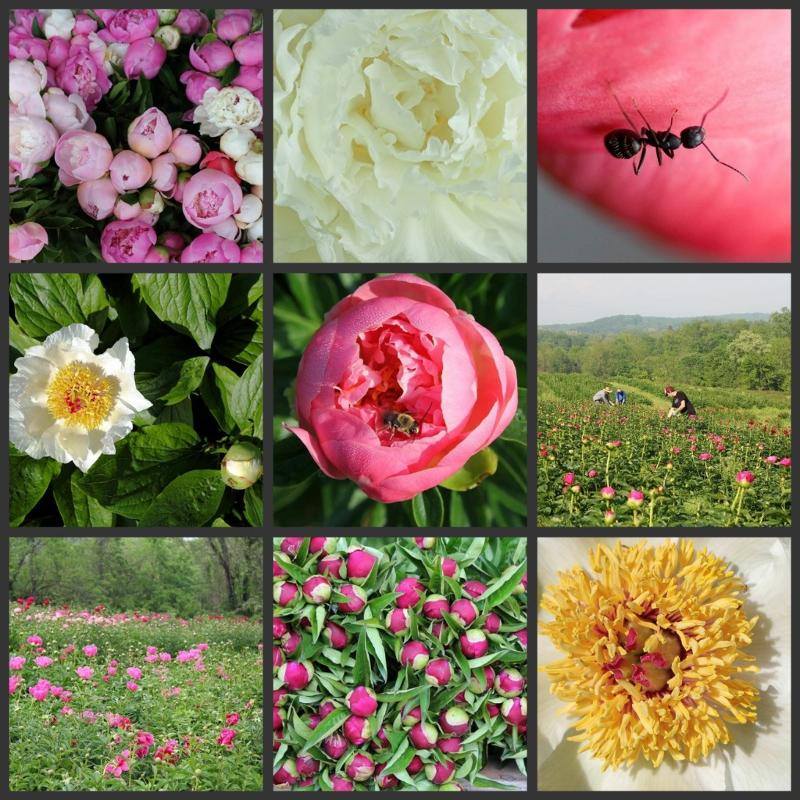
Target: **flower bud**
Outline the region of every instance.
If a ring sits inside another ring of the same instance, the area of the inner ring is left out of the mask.
[[[396,605],[400,608],[409,608],[417,605],[424,595],[425,587],[416,577],[408,577],[399,582],[395,591],[400,593],[396,601]]]
[[[419,547],[423,549],[432,549],[435,545],[436,541],[436,537],[414,537],[414,541],[417,545]]]
[[[411,619],[411,613],[408,609],[394,608],[389,611],[387,615],[385,624],[387,629],[392,633],[397,634],[402,633],[409,630]]]
[[[324,719],[326,717],[331,713],[341,707],[339,704],[332,700],[328,699],[321,704],[318,710],[319,715],[320,719]]]
[[[331,647],[337,650],[342,650],[349,643],[349,637],[345,629],[335,623],[328,621],[323,632],[323,636]]]
[[[326,602],[330,599],[331,593],[331,583],[325,578],[319,575],[315,575],[308,578],[303,584],[302,590],[306,599],[315,604],[321,604]]]
[[[360,686],[349,692],[346,698],[346,702],[351,713],[359,717],[368,717],[376,712],[378,705],[376,695],[372,690],[364,686]]]
[[[464,591],[472,597],[477,598],[481,596],[487,589],[486,585],[478,581],[468,581],[463,584]]]
[[[298,691],[304,689],[314,676],[314,669],[310,662],[296,662],[290,661],[283,665],[278,672],[278,677],[287,687],[293,691]]]
[[[367,601],[367,597],[365,593],[360,587],[349,584],[345,584],[340,587],[339,592],[349,599],[345,602],[340,602],[338,606],[340,611],[344,613],[359,613],[365,606]]]
[[[263,205],[261,200],[255,195],[251,193],[244,195],[241,206],[238,212],[233,215],[239,229],[245,229],[262,217],[263,211]]]
[[[458,570],[458,564],[453,558],[446,557],[441,560],[441,569],[443,574],[448,577],[456,577]]]
[[[342,558],[336,555],[329,555],[319,561],[318,566],[318,571],[322,574],[328,574],[335,578],[343,578],[344,561]]]
[[[420,750],[425,749],[429,749],[435,746],[438,739],[438,734],[435,727],[428,723],[419,722],[409,731],[409,738],[416,749]]]
[[[516,669],[510,668],[502,670],[496,678],[494,684],[495,690],[502,696],[507,698],[520,696],[524,688],[525,681],[522,675]]]
[[[343,726],[343,731],[346,738],[354,745],[359,746],[363,744],[372,737],[372,727],[368,719],[352,715],[346,720]]]
[[[281,644],[282,648],[287,655],[290,656],[294,654],[301,644],[302,638],[300,634],[294,631],[288,630],[281,638]]]
[[[338,540],[336,537],[312,537],[310,542],[309,553],[313,554],[321,551],[324,557],[335,551]]]
[[[167,51],[171,51],[177,49],[180,43],[180,39],[181,35],[179,30],[175,27],[171,25],[163,25],[156,30],[153,37],[162,44]]]
[[[334,775],[331,778],[332,787],[334,791],[354,791],[354,783],[351,781]]]
[[[281,619],[277,618],[273,618],[273,638],[279,640],[281,639],[284,634],[288,631],[288,626]]]
[[[262,455],[260,449],[248,442],[236,442],[227,452],[222,462],[221,469],[223,481],[232,489],[243,490],[248,488],[256,483],[263,473]]]
[[[455,617],[458,623],[465,628],[470,626],[474,622],[478,615],[478,609],[472,601],[465,599],[458,599],[452,605],[449,612]]]
[[[461,748],[461,739],[457,737],[452,737],[448,738],[439,738],[437,746],[441,753],[449,754],[459,752]]]
[[[323,748],[330,758],[337,761],[348,749],[348,745],[346,740],[340,733],[335,733],[324,740]]]
[[[738,472],[736,476],[736,483],[740,486],[745,488],[749,488],[755,480],[755,476],[752,472],[747,470],[743,470]]]
[[[284,706],[289,693],[286,688],[281,688],[273,691],[273,706],[278,707]]]
[[[409,641],[403,647],[401,651],[400,661],[403,666],[411,665],[412,669],[417,670],[423,669],[428,663],[429,659],[429,652],[425,645],[418,641]]]
[[[402,726],[408,728],[412,727],[421,721],[421,711],[420,706],[412,709],[407,713],[406,713],[402,719]]]
[[[249,152],[251,143],[256,139],[255,135],[251,130],[241,127],[236,127],[228,130],[223,134],[220,140],[219,145],[220,150],[228,156],[235,160],[242,158]]]
[[[273,646],[273,673],[276,673],[279,669],[284,663],[284,653],[280,647]]]
[[[633,489],[629,493],[626,503],[629,507],[633,509],[637,509],[641,507],[644,501],[644,496],[643,492]]]
[[[483,624],[483,630],[487,633],[493,634],[499,632],[502,622],[501,618],[495,612],[490,612],[487,616]]]
[[[366,579],[372,570],[377,560],[375,556],[360,548],[355,548],[347,555],[347,575],[348,579],[353,580]]]
[[[149,187],[140,191],[138,199],[139,204],[142,210],[148,211],[154,214],[160,214],[164,209],[165,205],[162,194]]]
[[[440,595],[429,595],[423,605],[423,615],[430,619],[442,619],[444,613],[449,611],[449,604],[446,598]]]
[[[444,686],[452,679],[452,668],[449,662],[446,658],[438,658],[429,662],[425,669],[426,682],[435,686]]]
[[[381,726],[374,738],[378,740],[377,744],[373,741],[372,745],[372,750],[379,751],[387,749],[392,745],[386,735],[384,727]]]
[[[348,776],[357,782],[363,782],[369,779],[373,775],[375,768],[374,763],[370,757],[363,753],[355,753],[347,765],[346,772]]]
[[[273,729],[278,730],[282,729],[285,718],[285,712],[278,708],[273,708]]]
[[[273,774],[273,784],[279,786],[292,785],[297,781],[298,775],[296,764],[294,759],[287,759],[277,771]]]
[[[297,586],[290,582],[278,581],[273,588],[273,598],[276,604],[282,607],[286,607],[296,599],[299,590]]]
[[[156,9],[158,15],[159,21],[162,25],[170,25],[174,22],[178,15],[179,11],[178,9]]]
[[[486,691],[492,686],[495,679],[495,673],[492,667],[488,666],[483,666],[483,671],[485,679],[485,685],[481,686],[480,680],[473,674],[469,682],[469,690],[474,694],[481,694]]]
[[[273,558],[273,578],[287,576],[288,574],[282,566]]]
[[[385,790],[394,788],[399,785],[399,781],[395,775],[380,775],[386,765],[385,763],[377,766],[375,770],[374,778],[379,787],[380,788]]]
[[[457,706],[440,712],[439,721],[440,726],[444,732],[452,734],[462,735],[468,732],[470,725],[469,717],[465,711]]]
[[[317,773],[320,766],[319,762],[308,755],[301,755],[296,757],[296,767],[299,774],[305,777],[310,777]]]
[[[473,629],[468,631],[460,636],[461,649],[464,656],[470,659],[478,658],[486,654],[489,649],[489,643],[485,635],[482,630]]]
[[[527,720],[527,698],[517,697],[507,699],[502,705],[501,710],[502,717],[510,724],[518,727],[525,724]]]
[[[282,540],[280,548],[282,552],[290,558],[294,559],[301,547],[305,537],[286,537]]]
[[[444,764],[439,763],[429,764],[425,767],[425,774],[429,781],[438,785],[443,784],[451,779],[455,771],[455,763],[451,761]]]

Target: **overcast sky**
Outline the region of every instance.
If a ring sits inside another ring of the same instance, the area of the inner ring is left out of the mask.
[[[573,323],[586,322],[605,317],[624,314],[635,314],[646,316],[687,317],[736,313],[773,312],[790,305],[790,276],[786,274],[749,273],[745,274],[589,274],[538,274],[538,324]]]

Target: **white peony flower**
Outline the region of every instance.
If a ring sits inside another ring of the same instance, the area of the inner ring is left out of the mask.
[[[251,129],[256,128],[262,120],[263,110],[260,102],[247,88],[234,86],[229,86],[219,90],[210,87],[205,93],[202,102],[194,109],[194,122],[200,124],[200,134],[219,137],[231,128],[240,127]]]
[[[40,60],[29,61],[17,58],[9,62],[9,96],[10,102],[16,105],[33,93],[37,95],[47,86],[47,73],[45,65]]]
[[[107,45],[104,55],[103,64],[105,72],[109,75],[113,73],[113,65],[122,68],[124,63],[124,59],[130,43],[113,42]]]
[[[263,185],[263,152],[258,152],[251,150],[236,162],[235,169],[237,174],[240,178],[248,183],[255,185]],[[254,144],[258,143],[260,145],[259,141],[255,140]]]
[[[90,327],[82,324],[72,324],[48,336],[42,344],[30,348],[15,363],[16,373],[10,376],[9,386],[10,416],[9,439],[18,449],[35,459],[50,457],[62,463],[74,462],[81,471],[86,472],[102,454],[115,454],[115,442],[132,431],[132,417],[152,405],[136,388],[134,378],[135,360],[124,337],[100,355],[94,353],[100,338]]]
[[[234,160],[238,160],[249,152],[251,143],[256,139],[255,135],[251,130],[240,127],[228,129],[222,136],[219,143],[219,149]]]
[[[163,25],[156,30],[154,34],[154,38],[161,42],[167,51],[175,50],[179,46],[181,38],[181,33],[179,29],[172,25]]]
[[[239,228],[244,229],[248,227],[257,220],[262,217],[263,209],[262,200],[253,194],[248,194],[243,197],[241,206],[239,210],[234,216]]]
[[[43,33],[48,40],[55,36],[61,37],[69,41],[75,25],[75,20],[72,11],[65,9],[57,9],[49,11],[42,28]]]
[[[539,629],[537,652],[540,672],[537,685],[538,787],[539,791],[665,791],[676,795],[686,791],[788,791],[790,787],[790,539],[767,538],[695,538],[675,545],[660,537],[611,539],[538,538]],[[665,669],[655,662],[666,649],[671,649]]]
[[[374,262],[523,262],[527,260],[526,227],[527,162],[526,101],[527,12],[523,10],[348,10],[306,11],[281,10],[274,13],[274,61],[273,120],[275,203],[275,261]]]
[[[261,217],[254,222],[246,229],[245,234],[246,237],[249,242],[259,241],[263,241],[263,217]]]

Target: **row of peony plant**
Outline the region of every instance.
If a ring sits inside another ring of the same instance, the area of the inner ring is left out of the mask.
[[[338,538],[284,538],[274,560],[273,672],[278,673],[273,693],[273,750],[278,752],[272,783],[278,788],[307,787],[349,791],[373,778],[378,789],[396,788],[400,780],[417,786],[423,772],[430,788],[439,785],[444,792],[462,790],[454,780],[460,761],[487,741],[510,740],[512,747],[527,734],[526,678],[517,668],[483,663],[527,648],[527,615],[521,629],[518,622],[477,606],[494,593],[492,586],[473,579],[457,583],[463,595],[450,602],[444,595],[435,593],[417,576],[406,576],[391,589],[381,585],[395,573],[388,564],[379,564],[381,554],[356,545],[346,553],[337,552]],[[395,666],[406,678],[387,679],[385,694],[363,684],[352,686],[342,698],[325,698],[314,708],[311,698],[346,678],[356,645],[352,634],[379,623],[365,609],[384,605],[390,603],[381,627],[394,642]],[[329,648],[340,653],[345,676],[317,675],[331,661],[322,650],[315,668],[309,632],[321,609],[325,609],[321,634]],[[316,730],[330,719],[317,749],[308,744],[293,752],[283,745],[285,733]],[[431,572],[458,581],[466,577],[455,558],[438,554],[426,560]],[[527,572],[498,598],[527,593]],[[436,703],[420,702],[427,685],[444,707],[423,717]],[[429,553],[437,546],[434,537],[417,537],[415,543]],[[395,758],[405,740],[404,767]],[[370,602],[367,584],[382,597]],[[492,722],[500,715],[506,730]],[[302,582],[290,580],[299,575],[308,575]]]
[[[98,243],[106,263],[216,262],[235,263],[262,262],[263,122],[263,37],[260,18],[245,9],[220,11],[210,34],[208,17],[194,10],[122,9],[79,12],[15,10],[9,31],[10,61],[9,156],[10,192],[55,160],[61,184],[76,187],[79,207],[93,220],[108,220]],[[115,68],[123,70],[125,79],[154,78],[164,66],[168,51],[177,48],[183,39],[193,40],[187,56],[192,67],[180,75],[186,89],[184,120],[198,124],[200,136],[220,140],[204,157],[198,136],[171,126],[163,109],[151,108],[129,123],[126,148],[114,151],[105,136],[97,132],[91,113],[111,88]],[[33,259],[48,242],[48,232],[40,223],[30,220],[10,227],[9,258],[15,262]],[[159,216],[169,201],[179,204],[194,236],[176,230],[156,231]],[[221,76],[236,73],[228,85],[223,87]]]

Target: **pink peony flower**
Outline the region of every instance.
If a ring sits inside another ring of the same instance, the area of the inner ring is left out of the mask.
[[[130,79],[142,76],[149,79],[154,78],[161,69],[165,62],[167,53],[164,44],[152,37],[140,39],[130,44],[123,59],[123,68],[126,76]]]
[[[495,440],[511,422],[517,407],[517,372],[493,335],[470,316],[459,311],[442,291],[415,275],[397,274],[369,281],[331,309],[302,356],[296,384],[296,407],[299,425],[289,428],[304,444],[322,471],[331,478],[354,480],[369,497],[380,502],[396,502],[408,499],[454,475],[472,456]],[[398,433],[384,422],[384,409],[391,398],[391,408],[414,416],[418,430],[413,436]],[[381,392],[364,390],[373,374],[381,374]]]
[[[55,74],[55,82],[67,95],[78,94],[83,98],[87,111],[91,113],[105,94],[111,89],[111,83],[103,66],[102,52],[98,58],[94,57],[88,48],[73,44],[70,48],[69,56],[57,67]]]
[[[92,677],[94,673],[93,669],[89,667],[84,666],[76,668],[76,673],[80,678],[84,680],[88,680]]]
[[[706,452],[699,454],[698,459],[702,461],[707,461],[712,459],[712,455],[709,453]]]
[[[226,714],[226,724],[232,727],[238,724],[240,717],[238,713],[234,712],[232,713]]]
[[[207,153],[200,163],[201,168],[209,168],[221,171],[235,180],[239,183],[239,179],[236,172],[236,162],[231,158],[219,151],[212,150]]]
[[[744,471],[739,471],[736,475],[736,482],[738,485],[746,488],[752,485],[755,480],[755,476],[752,472],[747,470],[742,470]]]
[[[628,506],[632,508],[637,509],[642,505],[644,500],[644,496],[643,492],[633,489],[629,493],[627,503]]]
[[[12,177],[18,177],[23,180],[31,177],[41,169],[42,162],[48,162],[56,150],[59,139],[58,130],[42,116],[24,115],[9,113],[9,161],[12,172],[17,173]],[[10,186],[15,182],[10,180]]]
[[[173,139],[168,152],[174,156],[176,165],[183,168],[192,166],[198,162],[202,155],[202,150],[198,138],[194,135],[188,134],[181,129],[176,129],[173,133]]]
[[[123,43],[131,43],[152,36],[159,25],[158,12],[153,9],[123,9],[116,12],[107,24],[107,30],[113,41]]]
[[[202,101],[206,91],[211,88],[221,89],[222,85],[219,79],[199,71],[191,70],[186,70],[180,76],[180,80],[186,87],[186,96],[194,105],[199,105]]]
[[[29,261],[35,258],[48,242],[48,235],[46,229],[37,222],[27,222],[20,225],[10,225],[9,230],[9,259],[13,262]]]
[[[173,191],[177,180],[177,168],[175,165],[176,158],[172,152],[167,152],[157,157],[151,161],[151,182],[153,187],[159,191],[169,194]]]
[[[233,747],[233,743],[236,736],[236,731],[230,728],[223,728],[217,740],[217,744],[227,747],[230,751]]]
[[[182,34],[189,36],[202,36],[208,32],[210,24],[207,16],[199,11],[192,9],[181,9],[178,14],[173,24],[176,27],[180,30]]]
[[[37,635],[31,635],[26,639],[27,643],[35,646],[39,646],[43,645],[43,641],[41,637]]]
[[[263,105],[263,68],[260,66],[242,66],[237,75],[231,82],[231,86],[237,86],[245,88],[252,92]]]
[[[156,233],[152,225],[146,225],[134,219],[125,221],[117,220],[107,224],[101,236],[101,253],[107,263],[124,263],[141,262],[156,242]]]
[[[190,178],[184,189],[183,198],[183,214],[190,223],[201,229],[211,228],[229,218],[240,209],[243,197],[242,190],[237,182],[224,173],[214,169],[203,169]]]
[[[53,662],[52,658],[45,656],[40,656],[35,659],[36,666],[43,668],[50,666]]]
[[[9,677],[8,685],[8,689],[9,695],[14,694],[19,687],[22,683],[22,676],[14,675]]]
[[[134,151],[152,160],[169,149],[172,142],[172,130],[166,115],[157,108],[151,107],[130,123],[127,134],[129,147]]]
[[[28,691],[37,702],[43,701],[49,694],[51,686],[50,682],[44,679],[40,679],[36,685],[29,687]]]
[[[223,15],[215,20],[214,29],[218,37],[224,41],[229,42],[234,42],[249,32],[252,20],[252,11],[245,9],[226,10]]]
[[[224,238],[213,232],[207,232],[199,235],[187,246],[183,249],[180,255],[180,263],[239,263],[240,252],[239,247],[236,243]]]
[[[25,657],[16,656],[9,659],[9,670],[22,670],[27,660]]]
[[[152,172],[150,163],[145,157],[131,150],[122,150],[114,156],[109,169],[111,182],[116,190],[121,194],[131,192],[142,187],[150,180]]]
[[[129,681],[127,682],[126,683],[126,687],[132,692],[134,692],[138,691],[139,687],[134,681]]]
[[[263,62],[263,32],[257,32],[244,37],[235,42],[233,46],[233,53],[239,63],[244,66],[262,66]]]
[[[100,134],[77,130],[70,130],[61,136],[55,148],[55,160],[59,167],[59,180],[68,187],[84,181],[93,180],[103,177],[111,164],[113,153],[107,140]]]
[[[234,54],[230,47],[222,41],[218,39],[202,45],[196,49],[194,43],[189,49],[189,60],[192,66],[197,70],[204,73],[220,73],[234,62]]]
[[[110,178],[101,178],[96,180],[88,181],[79,184],[77,191],[78,203],[86,214],[96,220],[104,219],[112,214],[119,195]]]
[[[608,486],[601,488],[600,493],[603,498],[608,500],[613,499],[616,493],[615,488]]]
[[[137,680],[142,677],[142,673],[140,669],[135,667],[131,667],[126,669],[126,673],[132,678]]]
[[[253,242],[241,248],[240,255],[240,263],[263,263],[263,247],[261,242]]]

